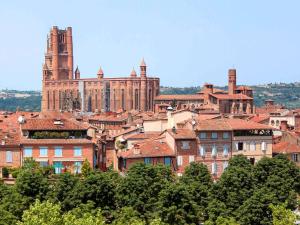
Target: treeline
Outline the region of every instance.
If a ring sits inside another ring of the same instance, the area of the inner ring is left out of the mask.
[[[40,111],[41,107],[41,96],[32,96],[23,98],[18,98],[12,97],[14,98],[8,98],[4,99],[0,98],[0,110],[7,111],[11,111],[13,112],[17,110],[18,109],[22,111]]]
[[[66,173],[59,175],[53,175],[51,169],[40,168],[37,163],[32,160],[27,160],[22,168],[18,171],[15,185],[10,186],[0,183],[0,225],[10,225],[14,224],[25,225],[82,225],[102,224],[125,225],[164,225],[168,224],[175,225],[187,224],[224,225],[267,225],[276,224],[293,225],[295,217],[292,211],[298,206],[297,199],[300,189],[300,172],[296,165],[281,154],[273,158],[263,158],[254,166],[243,156],[236,156],[231,159],[228,166],[218,181],[214,183],[206,166],[199,163],[192,163],[180,178],[174,176],[170,168],[162,165],[155,166],[143,164],[137,164],[130,168],[126,175],[122,176],[111,170],[106,172],[94,171],[84,162],[81,175],[73,175]]]

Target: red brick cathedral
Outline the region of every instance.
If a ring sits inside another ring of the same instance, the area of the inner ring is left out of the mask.
[[[140,65],[140,77],[133,69],[129,77],[105,78],[101,66],[95,78],[80,78],[80,72],[77,66],[74,74],[73,63],[73,54],[72,27],[62,30],[55,26],[51,30],[47,39],[47,47],[45,55],[45,62],[43,66],[42,104],[42,111],[69,111],[78,110],[86,112],[102,112],[126,110],[132,110],[132,109],[145,111],[149,110],[153,110],[153,103],[154,99],[159,93],[159,78],[147,76],[147,68],[143,59]]]

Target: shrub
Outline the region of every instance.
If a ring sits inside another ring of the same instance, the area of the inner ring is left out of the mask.
[[[9,169],[7,167],[3,167],[2,170],[2,175],[4,178],[8,178],[9,176]]]

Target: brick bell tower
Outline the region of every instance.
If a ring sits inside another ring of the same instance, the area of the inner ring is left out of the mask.
[[[47,43],[45,56],[45,60],[43,68],[43,80],[62,80],[73,79],[73,52],[72,33],[72,29],[73,28],[69,27],[64,30],[58,29],[58,26],[53,26],[47,38]]]
[[[42,98],[41,111],[56,110],[59,106],[57,93],[50,90],[49,85],[47,88],[47,82],[53,82],[63,80],[69,80],[73,79],[73,51],[72,32],[72,28],[68,27],[65,29],[60,29],[59,30],[57,26],[53,26],[47,36],[47,43],[46,47],[45,58],[43,66],[43,71],[42,94]],[[49,91],[51,91],[51,97]]]
[[[236,69],[229,69],[228,72],[228,94],[234,94],[236,89]]]

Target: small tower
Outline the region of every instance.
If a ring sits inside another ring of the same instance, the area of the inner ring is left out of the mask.
[[[147,67],[145,62],[144,59],[145,58],[143,58],[140,65],[140,76],[142,77],[146,77],[146,67]]]
[[[130,77],[137,77],[137,74],[134,68],[133,67],[132,73],[131,71]]]
[[[104,74],[102,68],[100,67],[97,74],[98,79],[102,79],[104,76]]]
[[[80,72],[78,68],[78,67],[77,65],[75,72],[75,79],[80,79]]]
[[[236,69],[229,69],[228,72],[228,94],[234,94],[236,89]]]

